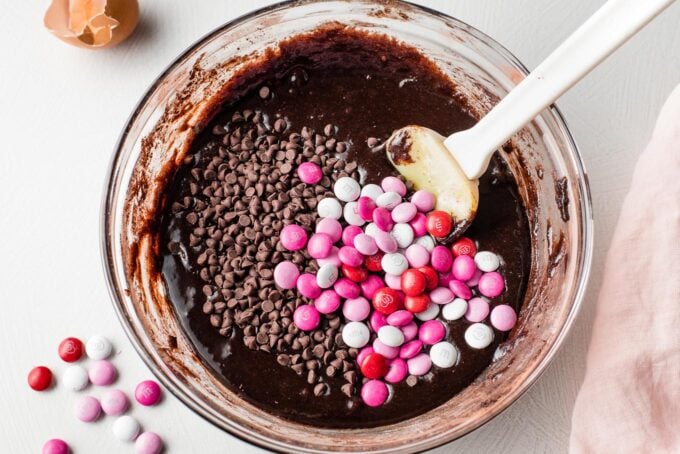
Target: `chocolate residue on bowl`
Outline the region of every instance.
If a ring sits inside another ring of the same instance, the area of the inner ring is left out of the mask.
[[[568,181],[566,176],[555,180],[555,199],[561,215],[562,220],[565,222],[569,222],[569,204]]]

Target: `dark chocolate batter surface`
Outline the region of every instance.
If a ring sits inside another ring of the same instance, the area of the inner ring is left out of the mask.
[[[271,125],[278,118],[285,118],[290,128],[297,131],[305,125],[320,131],[330,122],[338,127],[337,139],[349,143],[348,154],[341,157],[359,164],[362,183],[379,182],[384,176],[396,174],[383,153],[367,146],[368,138],[387,139],[394,130],[409,124],[423,125],[446,135],[471,126],[475,121],[457,99],[454,86],[413,50],[381,38],[370,38],[336,33],[289,41],[280,56],[276,55],[260,73],[242,84],[248,90],[227,97],[220,112],[195,141],[192,152],[201,154],[201,163],[217,154],[217,148],[208,146],[217,139],[212,134],[213,127],[227,125],[236,111],[259,110]],[[450,369],[434,368],[412,388],[404,382],[393,386],[393,394],[386,404],[376,409],[363,405],[357,397],[349,398],[341,392],[342,377],[327,379],[331,391],[325,396],[316,397],[305,377],[277,363],[276,354],[248,349],[243,342],[243,334],[236,329],[229,338],[220,335],[201,308],[206,299],[201,290],[204,284],[198,276],[197,255],[189,244],[192,227],[167,207],[162,216],[160,231],[161,258],[159,264],[176,312],[199,352],[226,384],[257,405],[277,415],[304,423],[332,427],[367,427],[383,425],[415,416],[441,404],[472,382],[489,364],[497,347],[507,336],[497,331],[494,343],[484,350],[472,350],[464,341],[463,334],[469,323],[463,319],[448,323],[448,340],[456,345],[460,353],[459,364]],[[530,268],[530,237],[526,215],[518,197],[515,183],[502,161],[495,157],[487,174],[481,179],[479,213],[466,235],[477,241],[481,250],[490,250],[504,258],[501,271],[506,281],[506,291],[491,304],[508,304],[519,310],[524,294]],[[166,207],[186,196],[194,163],[180,166],[168,188]],[[182,255],[168,249],[170,243],[182,245]],[[269,93],[261,93],[261,87],[267,87]]]

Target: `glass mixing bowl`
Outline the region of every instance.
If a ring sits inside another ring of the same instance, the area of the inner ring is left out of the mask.
[[[208,112],[208,102],[238,69],[284,38],[333,22],[362,30],[388,35],[418,48],[454,80],[480,117],[528,73],[524,66],[497,42],[465,23],[426,8],[395,1],[296,1],[277,4],[229,22],[194,44],[164,71],[143,97],[124,128],[113,157],[102,211],[102,241],[105,272],[117,313],[134,347],[161,382],[190,408],[215,425],[257,445],[285,452],[410,452],[438,446],[470,432],[503,411],[531,385],[550,362],[565,337],[583,297],[592,256],[592,210],[586,175],[576,146],[557,108],[547,109],[498,152],[507,161],[518,182],[532,229],[532,258],[530,279],[518,324],[498,351],[494,361],[474,383],[439,407],[417,417],[375,429],[327,429],[303,425],[270,415],[226,388],[201,361],[187,335],[183,331],[165,294],[163,282],[150,274],[152,265],[143,260],[153,248],[152,234],[139,227],[139,219],[152,214],[160,196],[157,180],[163,177],[164,165],[181,156]]]

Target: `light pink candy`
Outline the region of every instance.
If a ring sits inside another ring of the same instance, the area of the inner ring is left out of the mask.
[[[404,310],[398,310],[387,316],[387,323],[390,325],[399,327],[404,326],[412,322],[414,316],[410,311]]]
[[[280,242],[288,251],[297,251],[304,248],[307,242],[307,233],[303,228],[295,224],[290,224],[283,228],[280,235]]]
[[[342,238],[343,245],[348,246],[353,246],[355,237],[360,234],[363,233],[363,229],[361,227],[353,225],[349,225],[343,229]]]
[[[351,246],[344,246],[339,249],[338,255],[341,262],[346,265],[353,267],[358,267],[362,265],[364,261],[364,256],[355,248]]]
[[[285,289],[291,289],[296,287],[296,283],[300,273],[296,265],[289,261],[283,261],[276,266],[274,270],[274,281],[280,288]]]
[[[370,300],[371,300],[378,289],[385,287],[384,281],[377,275],[371,274],[366,280],[360,283],[361,290],[363,296]]]
[[[335,312],[339,308],[341,301],[340,297],[335,290],[324,290],[319,297],[314,300],[314,306],[319,313],[325,314],[329,314]]]
[[[98,386],[107,386],[113,383],[117,377],[117,371],[114,365],[109,360],[99,360],[92,363],[88,371],[88,376],[91,383]]]
[[[373,343],[373,348],[375,352],[380,354],[388,359],[393,359],[397,357],[399,353],[399,347],[392,347],[385,344],[378,339],[375,339]]]
[[[309,184],[315,184],[322,180],[323,174],[322,169],[317,164],[310,162],[305,162],[300,164],[297,170],[298,176],[304,183]]]
[[[411,198],[411,202],[415,205],[420,212],[425,213],[432,211],[435,205],[435,196],[431,192],[423,190],[418,190],[413,194]]]
[[[359,352],[356,359],[357,364],[360,367],[363,362],[368,355],[374,352],[374,348],[371,346],[367,346],[363,348],[362,348]]]
[[[374,238],[364,233],[361,233],[354,237],[353,242],[355,249],[365,256],[375,255],[378,251],[378,246]]]
[[[382,179],[381,185],[382,189],[386,192],[397,192],[401,197],[405,196],[407,189],[405,185],[399,178],[393,176],[389,176]]]
[[[135,454],[159,454],[163,449],[163,442],[161,438],[156,433],[152,432],[142,432],[135,441]]]
[[[452,279],[449,283],[449,287],[452,292],[458,297],[467,300],[472,297],[472,293],[468,286],[462,282],[456,279]]]
[[[423,345],[422,341],[416,339],[408,342],[401,346],[399,356],[404,359],[409,359],[414,357],[422,351]]]
[[[113,389],[104,393],[101,399],[101,407],[105,414],[115,416],[121,415],[129,408],[129,401],[127,395],[122,391],[118,389]]]
[[[394,358],[389,364],[388,372],[386,374],[384,378],[388,383],[398,383],[404,380],[408,374],[408,367],[406,363],[403,359],[399,358]]]
[[[309,273],[305,273],[299,276],[296,284],[298,292],[304,296],[311,299],[315,299],[321,294],[322,290],[318,285],[316,281],[316,275]]]
[[[489,315],[490,310],[489,305],[486,301],[479,297],[475,297],[468,301],[467,310],[464,315],[466,319],[470,322],[474,323],[481,322]]]
[[[358,284],[345,277],[340,277],[334,284],[334,289],[340,297],[347,299],[360,297],[361,290]]]
[[[483,273],[480,269],[476,269],[474,274],[472,278],[464,282],[469,287],[474,287],[478,285],[479,279]]]
[[[75,402],[74,412],[77,419],[84,422],[92,422],[98,419],[101,413],[101,406],[99,401],[95,398],[91,396],[82,396]]]
[[[328,263],[332,264],[339,268],[341,267],[342,263],[339,258],[338,254],[339,250],[335,245],[331,249],[331,253],[326,257],[316,259],[319,266],[320,267]]]
[[[384,280],[387,286],[390,288],[397,290],[401,290],[401,277],[396,275],[389,274],[385,274],[384,276]]]
[[[369,302],[366,298],[362,297],[348,299],[343,303],[342,310],[344,316],[347,320],[352,321],[362,321],[366,319],[369,315],[371,310],[371,306]]]
[[[478,285],[478,289],[481,294],[489,298],[493,298],[499,296],[503,291],[505,287],[504,281],[502,276],[497,272],[488,272],[490,273],[485,273],[480,277]]]
[[[342,236],[343,229],[340,223],[337,219],[331,218],[323,218],[318,221],[315,232],[318,233],[324,233],[330,236],[332,243],[334,243],[340,240]]]
[[[414,204],[409,202],[403,202],[394,208],[391,213],[392,218],[395,223],[405,223],[411,221],[416,215],[418,210]]]
[[[359,217],[366,221],[371,221],[373,218],[373,213],[376,208],[376,204],[374,200],[369,197],[363,196],[358,199],[357,204],[357,210]]]
[[[398,244],[396,240],[393,236],[386,232],[381,230],[377,230],[374,236],[375,242],[378,248],[382,251],[386,253],[395,253],[398,249]]]
[[[307,246],[307,250],[310,256],[315,259],[324,258],[328,257],[331,253],[333,246],[333,241],[331,236],[325,233],[315,233],[309,238]]]
[[[373,220],[378,228],[385,232],[390,232],[394,225],[394,221],[392,219],[390,211],[383,207],[379,207],[374,210],[373,215]]]
[[[452,266],[451,271],[455,279],[465,282],[473,277],[475,272],[476,268],[473,258],[467,255],[458,255],[453,262]]]
[[[413,219],[409,223],[413,230],[416,238],[423,236],[427,234],[427,217],[421,213],[417,213]]]
[[[491,323],[493,327],[500,331],[508,331],[512,330],[516,323],[517,319],[517,315],[515,311],[511,306],[507,305],[498,305],[492,309],[490,319]]]
[[[386,318],[384,315],[376,311],[373,311],[370,316],[369,323],[372,330],[377,333],[378,330],[383,326],[387,325]]]
[[[427,374],[431,368],[432,363],[429,355],[425,353],[421,353],[416,356],[407,360],[407,363],[409,374],[416,376],[421,376]]]
[[[453,291],[448,288],[444,287],[437,287],[429,293],[430,300],[436,304],[446,304],[450,302],[454,299],[454,295]]]
[[[430,258],[430,254],[427,249],[423,246],[419,244],[412,244],[408,246],[404,253],[409,263],[412,268],[419,268],[428,265]]]
[[[453,262],[453,256],[451,252],[447,247],[440,245],[435,246],[431,253],[430,257],[430,261],[432,266],[436,271],[441,272],[446,272],[450,270]]]
[[[320,321],[320,315],[318,311],[314,306],[305,304],[298,307],[295,311],[293,315],[293,320],[296,327],[301,330],[306,331],[310,331],[315,329],[319,325]]]
[[[370,407],[379,407],[386,401],[389,395],[389,391],[386,384],[384,382],[377,380],[368,380],[362,387],[360,392],[363,402]]]
[[[425,322],[420,326],[419,333],[419,338],[424,344],[429,345],[433,345],[441,341],[445,337],[446,333],[445,327],[440,321],[436,320],[430,320]]]
[[[418,334],[418,325],[414,322],[416,321],[412,321],[412,322],[406,325],[401,327],[402,333],[404,334],[404,338],[405,342],[407,342],[413,340]]]

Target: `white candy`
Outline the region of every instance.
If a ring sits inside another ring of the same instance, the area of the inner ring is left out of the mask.
[[[499,257],[495,254],[491,252],[487,251],[481,251],[476,253],[474,257],[474,261],[476,265],[481,271],[486,272],[490,272],[494,271],[498,269],[500,265],[500,261]]]
[[[443,306],[442,313],[443,317],[447,320],[452,321],[460,319],[466,313],[467,309],[467,303],[464,299],[456,298],[452,302],[447,304]]]
[[[391,253],[385,254],[381,260],[381,266],[384,271],[388,274],[399,276],[408,268],[408,262],[406,258],[403,254],[396,252],[398,253]]]
[[[417,244],[421,245],[426,248],[428,252],[432,252],[432,251],[436,245],[435,242],[432,237],[428,235],[424,235],[424,236],[419,237],[415,240],[415,244]]]
[[[440,305],[430,302],[426,310],[422,312],[415,314],[415,317],[422,321],[426,321],[435,319],[439,314]]]
[[[66,387],[67,388],[73,391],[80,391],[84,389],[88,385],[89,381],[88,374],[85,368],[81,366],[77,365],[70,365],[64,372],[62,379],[63,382]]]
[[[359,198],[361,191],[361,187],[357,181],[349,177],[340,177],[336,182],[334,186],[334,193],[338,199],[344,202],[349,202],[357,200]]]
[[[469,346],[476,349],[483,349],[489,346],[493,342],[494,336],[493,330],[488,325],[481,323],[474,323],[467,328],[464,335],[464,339]]]
[[[379,185],[375,184],[366,184],[361,190],[361,196],[368,197],[375,201],[378,197],[384,193],[383,189]]]
[[[86,352],[88,357],[95,360],[102,360],[107,358],[111,355],[112,351],[112,345],[110,341],[104,337],[99,335],[95,335],[88,339],[86,346]]]
[[[391,211],[392,209],[402,202],[402,197],[398,193],[391,191],[384,193],[377,197],[376,202],[377,206],[386,208]]]
[[[352,348],[360,348],[365,346],[368,342],[370,338],[370,332],[366,324],[361,322],[353,321],[345,325],[342,330],[342,339],[346,345]]]
[[[322,218],[327,218],[340,219],[343,211],[340,203],[337,199],[328,197],[323,199],[318,203],[317,208],[318,215]]]
[[[404,335],[402,331],[398,328],[390,325],[386,325],[379,328],[378,333],[378,339],[384,344],[391,347],[397,347],[401,346],[404,342]]]
[[[327,263],[322,265],[317,272],[316,278],[317,284],[320,288],[324,289],[329,288],[335,283],[338,278],[338,270],[337,266],[332,263]]]
[[[439,342],[431,347],[429,352],[432,363],[441,368],[449,368],[456,364],[458,357],[458,352],[455,346],[448,342]]]
[[[121,441],[130,442],[135,440],[140,433],[141,427],[138,421],[129,415],[125,415],[117,418],[114,422],[112,427],[112,431],[115,437]]]
[[[399,247],[404,249],[413,243],[414,237],[414,233],[412,228],[409,224],[403,223],[396,223],[390,233],[396,241]]]
[[[364,228],[364,232],[365,234],[375,238],[377,232],[382,232],[382,231],[373,221],[365,226]]]
[[[351,225],[360,226],[364,225],[366,221],[358,215],[358,202],[349,202],[345,204],[343,211],[343,216],[347,223]]]

